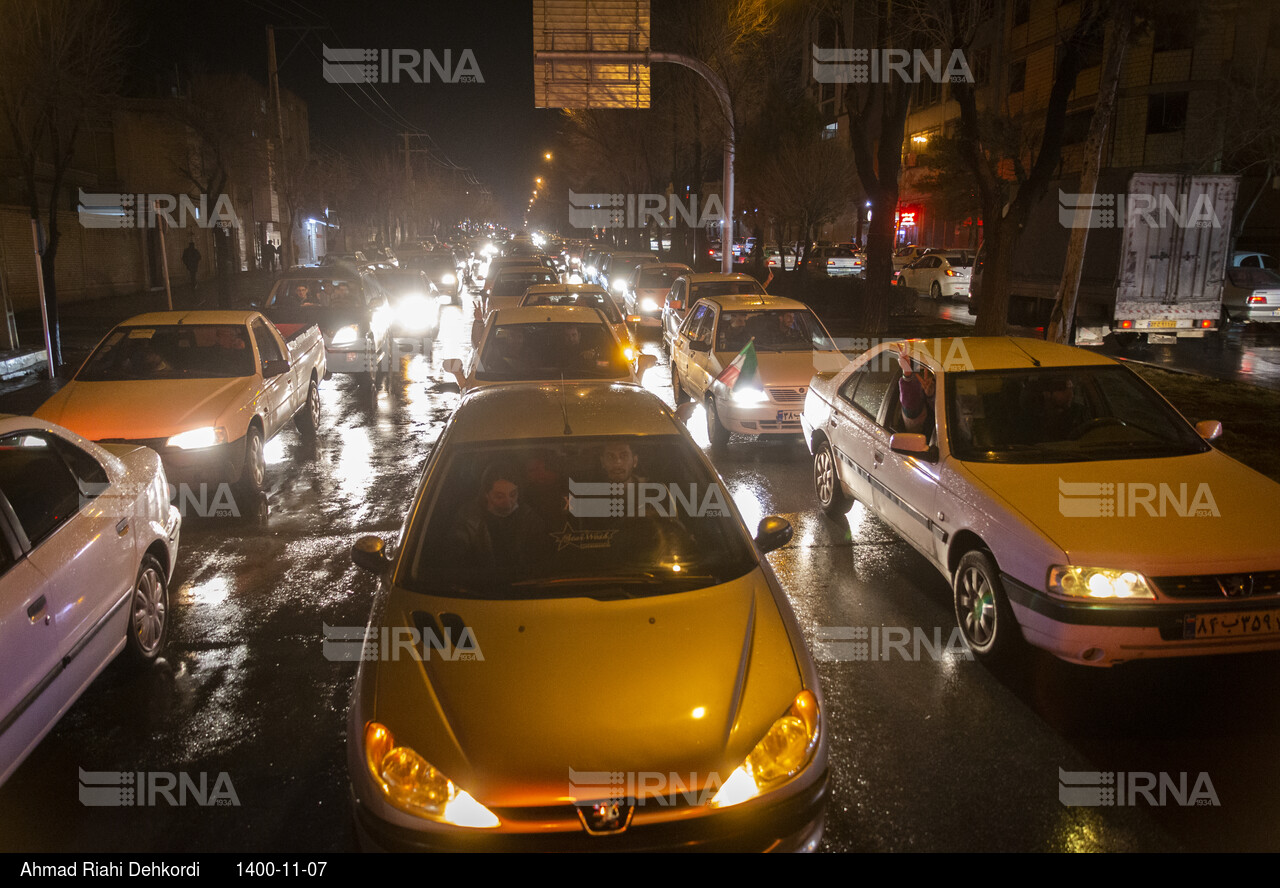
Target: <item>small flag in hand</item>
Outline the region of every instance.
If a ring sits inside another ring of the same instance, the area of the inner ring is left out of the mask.
[[[736,388],[739,382],[749,385],[759,383],[758,361],[754,344],[752,337],[733,360],[713,381],[723,383],[731,391]]]

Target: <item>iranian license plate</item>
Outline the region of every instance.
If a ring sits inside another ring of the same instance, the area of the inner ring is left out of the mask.
[[[1193,614],[1184,617],[1184,639],[1193,639],[1280,635],[1280,611],[1273,610],[1247,611],[1232,613]]]
[[[777,412],[777,422],[800,422],[800,411],[787,411],[781,410]]]
[[[1173,328],[1177,327],[1177,320],[1151,320],[1149,326],[1154,329]]]

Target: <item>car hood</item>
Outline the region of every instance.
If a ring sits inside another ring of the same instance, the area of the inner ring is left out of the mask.
[[[1217,451],[1201,454],[1157,459],[1026,465],[964,463],[967,473],[988,487],[991,495],[1024,518],[1066,553],[1068,564],[1125,568],[1163,576],[1280,568],[1280,551],[1270,517],[1280,512],[1280,485]]]
[[[684,781],[726,780],[802,689],[802,677],[786,629],[763,574],[758,569],[739,580],[712,588],[663,596],[616,601],[569,598],[518,602],[442,599],[394,589],[385,612],[387,626],[413,627],[415,610],[445,611],[441,624],[468,627],[475,642],[475,659],[402,657],[377,665],[376,719],[489,808],[557,804],[599,797],[600,777],[572,777],[570,772],[639,772],[683,775]]]
[[[840,368],[847,364],[847,359],[837,352],[802,351],[778,352],[757,349],[756,354],[761,381],[764,386],[806,387],[816,372]],[[721,367],[729,366],[738,352],[718,351],[716,355]]]
[[[115,439],[138,440],[165,438],[184,431],[207,426],[227,425],[234,412],[249,408],[257,382],[257,377],[162,380],[137,380],[110,382],[70,382],[36,411],[37,417],[66,427],[91,440]],[[228,435],[235,439],[238,429],[228,428]]]

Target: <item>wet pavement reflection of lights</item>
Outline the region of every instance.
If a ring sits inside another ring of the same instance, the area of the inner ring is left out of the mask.
[[[222,604],[229,596],[231,589],[230,579],[225,575],[216,575],[203,582],[184,585],[179,591],[179,596],[190,601],[192,605],[216,606]]]

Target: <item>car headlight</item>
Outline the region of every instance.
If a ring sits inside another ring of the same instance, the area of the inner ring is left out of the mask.
[[[820,718],[816,697],[812,692],[805,690],[797,695],[788,711],[776,721],[743,762],[726,780],[709,804],[713,807],[727,807],[745,802],[780,786],[792,779],[812,761],[818,742],[820,727]]]
[[[732,398],[735,403],[747,405],[764,403],[769,400],[768,396],[763,390],[756,388],[743,388],[733,390],[732,394]]]
[[[347,325],[338,329],[334,334],[331,341],[332,346],[342,346],[349,345],[357,341],[359,337],[359,328],[355,325]]]
[[[1049,571],[1048,588],[1050,592],[1064,597],[1094,599],[1154,599],[1155,595],[1143,574],[1133,571],[1105,568],[1054,565]]]
[[[613,282],[610,288],[616,292],[620,293],[624,291],[625,286],[625,282],[620,279]]]
[[[170,437],[167,442],[167,446],[179,449],[200,449],[226,443],[227,439],[226,429],[221,427],[205,427],[195,429]]]
[[[412,329],[422,329],[426,327],[432,306],[431,302],[424,294],[416,293],[403,297],[398,304],[396,312],[398,322],[401,326]]]
[[[389,729],[376,722],[368,722],[364,734],[366,764],[388,801],[397,808],[423,818],[456,826],[482,829],[498,827],[500,821],[492,812],[442,774],[411,748],[397,745]]]
[[[658,311],[660,307],[654,299],[650,297],[644,297],[641,301],[641,310],[648,312]]]
[[[455,275],[450,273],[446,273],[440,277],[440,283],[451,285],[455,283],[457,279]]]

